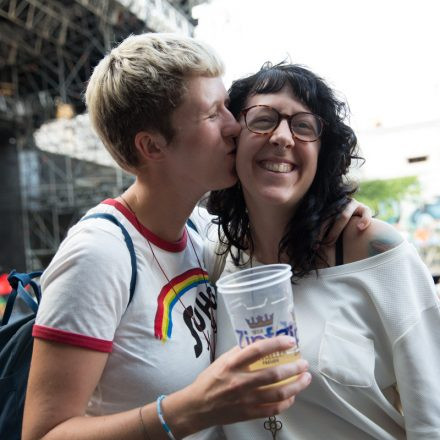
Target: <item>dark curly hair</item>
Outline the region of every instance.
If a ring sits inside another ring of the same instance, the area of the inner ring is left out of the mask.
[[[336,97],[332,89],[319,77],[301,65],[282,63],[276,65],[266,64],[256,74],[234,81],[229,91],[230,99],[229,108],[237,120],[249,97],[258,94],[278,93],[286,84],[291,87],[296,97],[314,113],[322,117],[326,122],[322,135],[317,170],[313,183],[301,201],[287,226],[279,247],[278,257],[286,253],[293,268],[294,277],[303,277],[313,270],[317,269],[318,260],[322,259],[318,252],[319,245],[324,244],[330,229],[339,214],[343,211],[357,187],[345,178],[352,159],[361,159],[357,154],[357,139],[352,129],[343,122],[349,113],[347,105]],[[253,253],[253,244],[245,202],[240,184],[238,183],[231,188],[210,192],[207,204],[208,211],[218,217],[215,221],[223,232],[222,240],[226,246],[226,252],[230,252],[235,264],[239,265],[241,249]],[[320,241],[320,233],[324,227],[324,235]],[[232,251],[232,245],[238,249],[236,253]]]

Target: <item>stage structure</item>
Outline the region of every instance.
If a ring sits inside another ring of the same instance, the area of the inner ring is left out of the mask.
[[[145,32],[175,32],[192,36],[195,24],[191,16],[192,7],[204,1],[177,0],[0,0],[0,177],[1,181],[0,202],[0,273],[15,268],[19,270],[33,270],[47,265],[65,234],[66,229],[72,224],[89,208],[107,196],[115,196],[131,183],[131,178],[117,169],[103,150],[98,139],[90,130],[83,101],[84,88],[93,68],[110,47],[130,34]]]

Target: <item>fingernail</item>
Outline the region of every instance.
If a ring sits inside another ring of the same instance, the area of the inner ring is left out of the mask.
[[[292,337],[293,336],[288,336],[288,339],[289,345],[294,346],[298,345],[297,344],[297,342],[296,338]]]
[[[360,229],[364,229],[365,225],[363,222],[359,222],[361,223],[358,223],[358,228]]]
[[[300,368],[305,369],[305,370],[309,368],[309,364],[307,360],[303,359],[299,359],[298,362],[300,364]]]
[[[306,383],[309,384],[311,383],[312,377],[310,373],[304,373],[307,375],[306,379]]]

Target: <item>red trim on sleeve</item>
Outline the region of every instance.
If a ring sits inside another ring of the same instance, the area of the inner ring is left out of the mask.
[[[166,251],[171,252],[180,252],[184,250],[186,246],[187,242],[187,231],[185,227],[182,237],[178,241],[174,242],[170,242],[163,239],[158,236],[151,231],[139,222],[136,217],[134,213],[132,212],[119,202],[114,199],[107,199],[101,202],[103,204],[111,205],[123,214],[130,222],[145,238],[158,247]]]
[[[110,353],[113,347],[113,341],[105,340],[66,331],[41,325],[33,325],[32,336],[46,340],[87,348],[92,350]]]

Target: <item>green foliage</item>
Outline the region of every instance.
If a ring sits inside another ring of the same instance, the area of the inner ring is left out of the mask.
[[[359,189],[355,196],[357,200],[369,206],[374,212],[378,214],[378,218],[393,223],[398,221],[400,211],[399,206],[400,200],[420,194],[421,188],[417,176],[409,176],[407,177],[379,180],[360,181]]]

